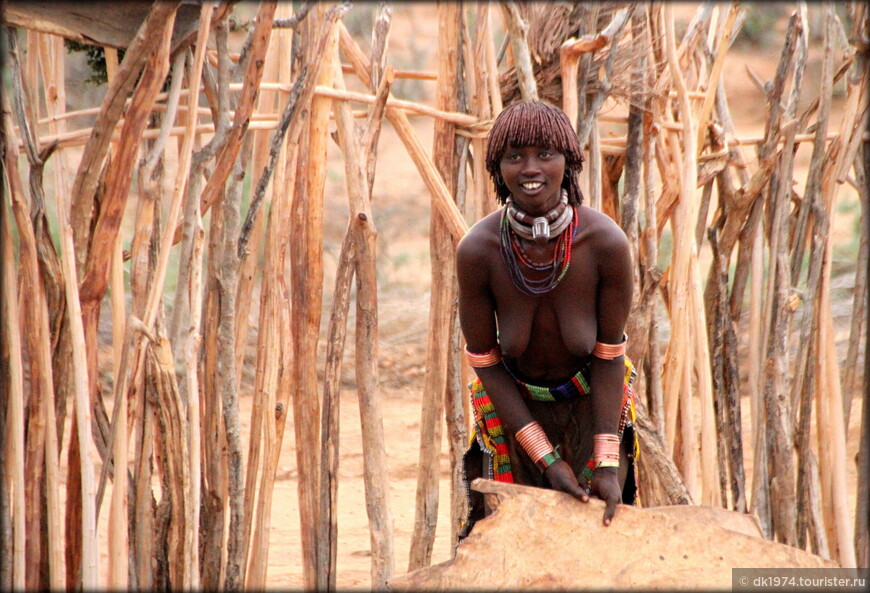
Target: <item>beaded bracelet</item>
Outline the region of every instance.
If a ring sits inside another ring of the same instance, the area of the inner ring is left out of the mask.
[[[593,436],[593,456],[596,469],[603,467],[619,467],[619,447],[620,443],[619,436],[615,434],[602,433]]]
[[[537,467],[543,472],[551,465],[561,458],[557,450],[554,449],[551,453],[546,454],[536,462]]]
[[[492,349],[484,353],[474,353],[468,350],[467,345],[465,351],[466,359],[469,365],[473,368],[484,368],[496,365],[502,360],[501,352],[498,346],[493,347]]]
[[[532,421],[516,432],[515,436],[517,441],[540,470],[543,471],[561,457],[550,442],[543,429],[538,422]]]
[[[605,360],[612,360],[620,356],[624,355],[627,341],[627,336],[624,332],[622,341],[618,344],[607,344],[596,341],[595,345],[592,352],[592,355]]]

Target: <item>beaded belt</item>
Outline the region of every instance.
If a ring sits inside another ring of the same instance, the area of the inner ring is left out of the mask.
[[[507,442],[499,415],[479,378],[475,378],[469,386],[476,426],[471,439],[477,439],[482,448],[490,452],[493,458],[493,479],[500,482],[513,483],[513,478]],[[531,385],[519,380],[512,374],[521,394],[525,399],[537,401],[561,401],[570,400],[590,393],[590,385],[588,379],[589,364],[587,363],[572,377],[562,385],[546,387]],[[631,388],[636,372],[626,356],[622,404],[618,433],[620,442],[627,423],[636,421],[633,392]],[[587,481],[591,479],[594,472],[594,459],[590,459],[583,471]],[[635,432],[634,452],[636,458],[639,454],[639,443]]]

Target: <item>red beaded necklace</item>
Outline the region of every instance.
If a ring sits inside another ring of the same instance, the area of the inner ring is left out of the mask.
[[[504,207],[501,218],[500,247],[501,253],[515,286],[524,293],[531,296],[544,294],[554,289],[564,277],[567,272],[571,259],[573,241],[578,225],[578,218],[576,209],[572,205],[570,233],[566,227],[559,235],[554,247],[552,260],[542,264],[532,263],[523,249],[520,238],[512,228],[509,219],[508,206]],[[538,279],[528,278],[524,272],[524,267],[537,272],[549,272],[545,277]]]

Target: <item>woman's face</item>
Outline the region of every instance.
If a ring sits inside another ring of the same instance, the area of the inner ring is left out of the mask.
[[[553,148],[538,146],[511,146],[503,154],[500,161],[500,172],[516,206],[531,215],[542,215],[556,206],[560,198],[561,186],[565,172],[565,156]]]

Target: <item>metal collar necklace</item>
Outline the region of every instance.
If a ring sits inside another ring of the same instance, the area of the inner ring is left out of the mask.
[[[545,215],[534,217],[517,208],[509,196],[506,201],[506,212],[508,221],[512,230],[521,237],[528,240],[533,240],[540,244],[544,244],[553,237],[558,236],[571,224],[573,217],[573,208],[569,208],[567,192],[562,188],[559,203]]]

